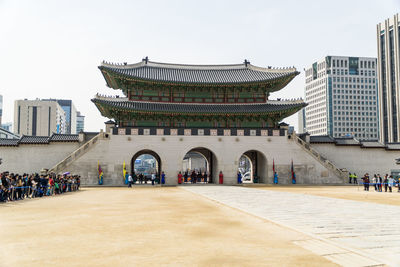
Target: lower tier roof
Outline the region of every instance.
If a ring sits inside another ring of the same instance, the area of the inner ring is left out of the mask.
[[[207,114],[253,114],[257,113],[261,114],[270,113],[276,113],[283,112],[295,109],[299,110],[307,105],[306,103],[301,100],[293,101],[267,101],[266,103],[220,104],[210,104],[188,103],[169,103],[153,102],[133,101],[111,98],[94,98],[92,100],[103,114],[104,109],[111,108],[127,111],[166,113],[184,113]]]

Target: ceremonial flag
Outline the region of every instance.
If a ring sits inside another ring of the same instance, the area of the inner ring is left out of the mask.
[[[98,161],[98,184],[101,185],[103,184],[103,172],[99,163]]]
[[[291,162],[291,168],[292,182],[294,184],[296,184],[296,176],[294,171],[293,160]]]
[[[273,173],[275,173],[275,169],[274,158],[273,161]]]
[[[275,170],[274,158],[273,160],[273,174],[274,184],[278,184],[278,176]]]
[[[128,178],[126,174],[127,173],[126,170],[126,164],[124,159],[123,166],[123,177],[126,185],[127,183],[128,185]]]

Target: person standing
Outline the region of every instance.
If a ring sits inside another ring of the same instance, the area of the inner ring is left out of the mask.
[[[352,180],[353,176],[351,172],[349,172],[349,184],[353,183],[352,182]]]
[[[240,172],[241,171],[238,171],[237,176],[237,183],[240,184],[242,183],[242,176]]]
[[[178,174],[178,184],[182,184],[182,175],[180,171]]]
[[[219,184],[223,184],[223,175],[222,171],[220,171],[219,176]]]
[[[151,181],[153,186],[154,186],[156,177],[154,172],[153,174],[152,172],[151,177]]]
[[[392,192],[392,188],[394,183],[394,180],[391,174],[388,179],[388,182],[389,192]]]
[[[131,175],[129,173],[128,175],[128,187],[132,187],[133,179]]]
[[[353,173],[353,182],[354,184],[358,184],[358,179],[357,181],[358,177],[356,174],[357,173]]]
[[[277,172],[274,172],[274,184],[278,184],[278,176]]]
[[[388,174],[386,174],[383,181],[385,190],[385,192],[387,192],[388,186]]]
[[[204,174],[204,183],[208,183],[208,178],[207,171],[205,171]]]
[[[377,177],[375,173],[373,179],[372,177],[372,182],[374,186],[376,192],[377,191],[378,191],[377,181]]]
[[[188,181],[188,171],[185,171],[184,176],[184,183],[187,183]]]
[[[165,174],[162,170],[161,179],[161,184],[165,184]]]
[[[381,176],[380,175],[379,173],[378,176],[378,191],[381,192],[382,192],[382,186],[383,180]]]

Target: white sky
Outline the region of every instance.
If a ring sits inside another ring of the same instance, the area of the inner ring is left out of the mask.
[[[108,95],[121,93],[107,87],[101,74],[97,67],[102,60],[120,63],[124,62],[135,63],[147,55],[151,61],[193,64],[220,64],[241,63],[247,58],[253,65],[265,67],[270,65],[276,67],[295,66],[301,73],[284,89],[271,95],[271,99],[303,97],[304,79],[303,69],[326,55],[361,56],[377,57],[376,25],[400,11],[400,0],[343,0],[327,1],[309,0],[219,1],[215,0],[187,1],[109,1],[36,1],[0,0],[0,92],[3,96],[3,122],[13,121],[14,100],[19,99],[51,98],[72,99],[77,109],[86,116],[85,131],[99,131],[105,120],[90,100],[97,92]],[[297,126],[297,114],[285,120],[292,125]]]

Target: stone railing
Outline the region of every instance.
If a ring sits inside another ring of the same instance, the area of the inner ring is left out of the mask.
[[[63,160],[58,163],[48,171],[51,172],[58,173],[67,169],[65,168],[89,150],[97,143],[99,139],[104,137],[105,133],[104,132],[100,132],[100,133],[82,145]]]
[[[328,169],[335,173],[337,176],[343,179],[343,181],[347,181],[345,180],[348,176],[348,171],[343,171],[335,166],[334,164],[324,157],[318,152],[310,146],[311,145],[300,138],[294,133],[291,135],[294,141],[299,145],[306,151],[316,159],[324,166]]]

